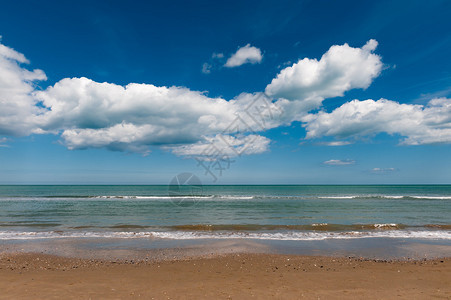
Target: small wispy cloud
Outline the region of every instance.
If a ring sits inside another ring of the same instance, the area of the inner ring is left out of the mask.
[[[9,140],[5,137],[1,138],[0,139],[0,147],[10,147],[5,143]],[[1,39],[1,35],[0,37]]]
[[[348,159],[344,160],[340,160],[333,159],[326,161],[323,162],[323,164],[327,165],[338,166],[351,165],[355,164],[355,160]]]
[[[286,61],[288,62],[285,62],[281,64],[280,63],[277,67],[277,69],[287,68],[285,67],[290,66],[293,64],[291,61]]]
[[[202,66],[202,73],[207,74],[211,73],[211,70],[213,66],[212,65],[208,63],[204,63]]]
[[[230,68],[237,67],[247,63],[254,64],[259,63],[261,62],[263,57],[262,53],[260,49],[250,45],[251,44],[247,44],[247,45],[238,49],[227,61],[224,66]]]
[[[319,145],[332,146],[343,146],[353,144],[352,142],[348,141],[332,141],[330,142],[324,142],[318,143]]]
[[[447,87],[447,88],[437,91],[430,93],[423,93],[417,98],[411,101],[414,103],[419,103],[421,104],[425,102],[428,102],[430,99],[447,97],[451,92],[451,87]],[[436,81],[443,81],[445,80],[440,79]]]
[[[212,56],[212,58],[218,58],[219,59],[224,58],[224,54],[222,53],[213,53]]]
[[[371,172],[374,173],[378,174],[389,173],[397,171],[397,170],[398,169],[390,167],[392,168],[375,168],[371,169]]]
[[[210,74],[212,70],[216,69],[221,67],[224,61],[224,54],[222,53],[216,53],[216,52],[212,54],[211,57],[208,62],[205,62],[202,66],[202,70],[201,68],[202,73],[206,74]]]

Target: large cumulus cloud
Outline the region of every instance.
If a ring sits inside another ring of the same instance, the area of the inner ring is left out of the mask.
[[[443,98],[432,99],[426,106],[421,105],[401,104],[397,102],[384,99],[375,101],[370,99],[363,101],[355,100],[346,103],[329,113],[323,111],[316,114],[310,114],[303,118],[307,132],[306,138],[318,138],[324,136],[333,136],[340,139],[356,139],[366,136],[370,136],[383,132],[394,135],[396,134],[402,136],[401,144],[410,145],[441,143],[451,143],[451,99]]]
[[[378,44],[376,40],[370,40],[361,48],[355,48],[351,47],[347,44],[333,46],[322,56],[320,60],[305,58],[290,66],[280,71],[279,73],[266,88],[266,94],[272,97],[285,99],[297,102],[296,109],[305,112],[320,107],[324,99],[339,96],[343,96],[346,91],[358,88],[367,88],[380,73],[383,66],[380,56],[373,53]]]
[[[254,120],[250,114],[243,113],[250,104],[256,105],[259,99],[268,105],[262,109],[267,110],[273,109],[275,105],[269,101],[261,94],[242,94],[229,101],[219,98],[210,98],[203,93],[180,87],[159,87],[148,84],[130,84],[125,87],[109,83],[98,83],[86,78],[74,78],[62,80],[45,90],[34,94],[49,110],[38,117],[39,127],[48,132],[62,131],[61,135],[65,143],[70,149],[99,148],[104,147],[114,150],[125,150],[147,152],[147,145],[170,145],[175,151],[178,144],[194,144],[208,141],[208,137],[220,133],[233,134],[240,130],[224,131],[240,116],[245,124],[248,132],[258,130],[258,120]],[[273,118],[262,110],[262,120],[267,119],[266,127],[275,126],[272,122]],[[178,150],[174,153],[183,153]]]

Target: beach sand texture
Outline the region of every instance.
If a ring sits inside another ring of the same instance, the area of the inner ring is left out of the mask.
[[[171,260],[128,260],[116,261],[80,259],[38,254],[11,254],[3,253],[0,259],[0,299],[132,299],[136,298],[149,299],[341,299],[426,299],[430,298],[451,299],[451,262],[449,258],[430,260],[402,261],[370,260],[345,257],[324,257],[266,254],[231,254]]]

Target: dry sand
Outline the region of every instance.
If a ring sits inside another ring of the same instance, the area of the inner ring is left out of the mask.
[[[0,299],[66,299],[70,298],[83,299],[97,299],[101,298],[120,299],[128,298],[163,299],[295,299],[303,298],[310,299],[358,298],[375,299],[402,298],[406,299],[451,298],[451,258],[446,259],[415,261],[381,261],[346,258],[277,255],[273,254],[232,254],[176,260],[150,261],[112,261],[69,258],[38,254],[9,254],[5,253],[0,256]]]

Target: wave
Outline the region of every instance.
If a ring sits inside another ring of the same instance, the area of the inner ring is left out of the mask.
[[[316,240],[339,239],[375,238],[405,238],[428,239],[442,239],[451,240],[451,231],[441,232],[443,231],[391,231],[369,232],[349,231],[351,232],[287,232],[265,233],[231,233],[227,232],[218,234],[193,232],[155,232],[151,234],[155,237],[170,239],[235,239],[233,238],[243,239],[282,240],[300,241],[301,240]]]
[[[407,196],[407,198],[419,199],[423,199],[440,200],[450,200],[451,198],[451,196]]]
[[[38,200],[42,201],[49,200],[49,201],[56,200],[162,200],[185,199],[211,199],[215,197],[211,195],[176,195],[172,196],[166,195],[144,196],[126,195],[101,195],[99,196],[43,196],[35,197],[37,196],[29,197],[16,196],[12,197],[0,197],[0,201],[23,201]]]
[[[355,195],[351,196],[347,195],[348,196],[319,196],[316,198],[323,199],[399,199],[412,200],[416,199],[425,200],[451,200],[451,196],[443,196],[421,195]]]
[[[160,200],[171,199],[195,199],[202,198],[206,199],[213,198],[213,196],[207,195],[169,195],[171,196],[163,195],[160,195],[156,196],[94,196],[89,198],[106,199],[145,199],[156,199]]]
[[[121,229],[125,230],[130,229],[144,229],[176,231],[229,231],[233,232],[246,231],[326,231],[344,231],[367,230],[399,230],[409,228],[416,228],[445,229],[451,229],[451,225],[429,224],[422,226],[410,226],[402,224],[389,223],[385,224],[339,224],[317,223],[311,224],[296,225],[252,224],[190,224],[161,226],[157,226],[134,224],[117,224],[109,226],[100,226],[84,225],[68,227],[70,229]],[[11,223],[0,223],[0,227],[55,227],[60,226],[63,224],[55,223],[9,222]]]
[[[218,195],[213,197],[223,199],[229,199],[244,200],[248,200],[256,198],[255,196],[243,196],[227,195]]]
[[[62,195],[40,196],[0,196],[0,201],[17,200],[54,200],[67,199],[71,200],[92,199],[138,199],[142,200],[189,199],[210,199],[241,200],[264,199],[345,199],[399,199],[414,200],[418,199],[423,200],[451,200],[451,196],[445,195],[382,195],[378,194],[358,195],[278,195],[211,195],[205,194],[207,195]]]
[[[174,225],[167,228],[171,230],[194,231],[271,231],[289,230],[298,231],[342,231],[365,230],[403,229],[408,227],[407,225],[390,223],[391,224],[339,224],[317,223],[312,224],[298,225],[272,225],[250,224],[222,224],[218,225],[214,224],[198,224]],[[439,224],[438,226],[433,228],[441,229]]]
[[[362,199],[362,200],[382,199],[419,200],[451,200],[451,196],[447,195],[394,195],[372,194],[348,195],[308,195],[306,194],[292,195],[229,195],[215,194],[211,195],[207,194],[203,195],[167,195],[161,195],[58,195],[36,196],[0,196],[0,201],[39,200],[90,200],[94,199],[103,200],[167,200],[181,199],[206,200],[274,200],[278,199],[287,200],[304,200],[327,199]]]
[[[290,231],[338,232],[355,231],[365,231],[410,230],[451,230],[451,224],[437,224],[411,225],[392,223],[360,224],[341,224],[319,223],[294,225],[270,224],[193,224],[171,225],[153,225],[131,224],[116,224],[107,226],[84,225],[65,227],[71,230],[83,230],[87,229],[96,230],[137,230],[173,231],[214,232],[256,232],[279,231],[283,232]],[[0,226],[4,228],[9,227],[20,227],[24,228],[31,227],[60,227],[64,224],[56,223],[12,222],[2,222]]]
[[[194,196],[193,195],[187,196],[183,195],[180,195],[176,196],[134,196],[134,198],[139,199],[175,199],[173,198],[180,199],[191,199],[204,198],[206,199],[213,198],[213,196],[207,196],[209,195],[202,196],[204,195]]]
[[[317,198],[322,199],[355,199],[360,197],[362,196],[320,196]]]
[[[358,231],[336,232],[298,232],[294,231],[282,232],[224,232],[170,231],[123,232],[68,232],[58,231],[34,232],[0,231],[0,240],[29,240],[44,239],[67,238],[134,238],[184,240],[201,239],[246,239],[269,240],[302,241],[307,241],[337,239],[385,238],[427,239],[430,240],[451,240],[451,231],[417,230],[390,230],[388,231]]]

